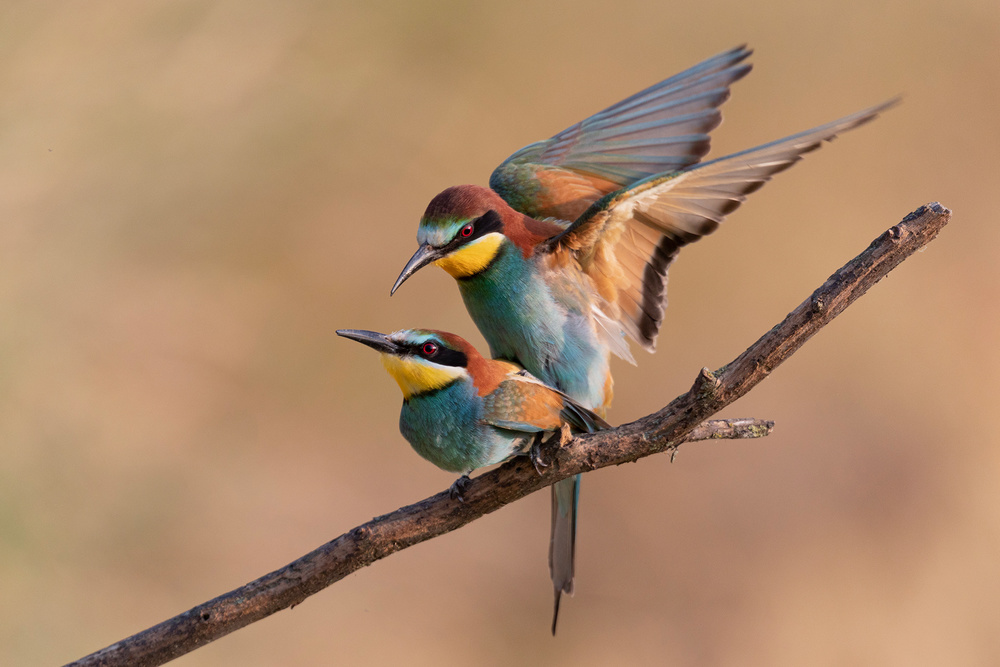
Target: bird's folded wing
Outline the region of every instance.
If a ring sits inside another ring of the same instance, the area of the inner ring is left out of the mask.
[[[531,375],[522,372],[511,375],[492,392],[484,398],[483,422],[500,428],[531,433],[559,430],[563,423],[567,423],[577,432],[592,432],[609,426],[602,418],[583,407],[561,392],[546,385]]]
[[[750,64],[740,64],[752,53],[744,45],[715,56],[683,72],[658,83],[566,129],[549,139],[528,145],[507,158],[491,175],[490,186],[515,209],[534,218],[552,217],[573,221],[592,203],[604,195],[652,174],[678,170],[695,163],[709,151],[709,132],[722,122],[719,107],[730,95],[729,86],[750,71]]]
[[[604,301],[601,309],[610,317],[618,321],[629,335],[649,351],[653,350],[666,303],[667,270],[680,247],[714,231],[726,216],[775,174],[792,166],[804,155],[845,131],[866,123],[898,101],[893,100],[807,131],[745,151],[701,164],[682,171],[655,175],[601,198],[564,231],[545,242],[554,267],[574,258],[591,278]]]

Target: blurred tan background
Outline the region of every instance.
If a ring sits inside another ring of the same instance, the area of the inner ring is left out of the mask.
[[[954,221],[929,248],[903,265],[725,415],[774,418],[776,431],[764,441],[708,443],[585,477],[579,533],[577,596],[564,604],[559,637],[548,636],[551,593],[546,566],[548,495],[540,493],[458,531],[379,562],[303,603],[178,660],[181,665],[469,664],[1000,665],[1000,440],[996,426],[1000,277],[995,198],[1000,148],[1000,5],[994,0],[817,3],[667,2],[458,3],[188,2],[3,3],[0,18],[0,665],[46,665],[75,659],[275,569],[362,521],[441,490],[453,479],[417,457],[396,431],[400,395],[372,352],[335,336],[334,329],[428,326],[456,331],[482,346],[450,277],[435,268],[417,274],[390,301],[388,289],[415,247],[416,222],[430,198],[449,184],[482,183],[505,156],[699,60],[745,41],[755,48],[753,74],[737,84],[711,152],[716,157],[801,130],[903,93],[905,104],[826,147],[755,195],[713,237],[684,251],[671,273],[671,303],[656,356],[636,351],[639,368],[617,365],[615,424],[652,412],[688,387],[698,370],[731,360],[886,228],[926,201],[938,200],[955,211]]]

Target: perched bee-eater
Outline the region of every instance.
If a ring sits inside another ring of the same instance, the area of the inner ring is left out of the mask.
[[[400,416],[400,430],[419,455],[446,471],[462,474],[451,493],[459,497],[470,472],[481,467],[499,463],[519,454],[527,454],[541,439],[560,432],[563,424],[569,425],[571,432],[592,432],[609,426],[604,420],[563,393],[546,385],[513,362],[485,359],[472,345],[457,335],[438,331],[410,329],[387,334],[363,330],[337,330],[338,335],[360,342],[380,352],[384,367],[398,383],[404,398]]]
[[[889,102],[756,148],[699,164],[709,147],[708,133],[722,121],[718,107],[729,97],[729,85],[749,72],[749,50],[739,46],[615,104],[544,141],[529,144],[506,159],[491,175],[489,188],[473,185],[452,186],[433,198],[418,226],[418,248],[395,282],[392,292],[421,267],[434,263],[456,278],[468,311],[488,343],[493,357],[517,361],[533,375],[602,415],[612,398],[611,353],[635,364],[626,337],[653,352],[666,303],[667,270],[681,247],[710,233],[756,189],[834,136],[871,120],[895,102]],[[572,592],[576,502],[578,478],[553,485],[553,517],[550,562],[557,607],[560,592]]]

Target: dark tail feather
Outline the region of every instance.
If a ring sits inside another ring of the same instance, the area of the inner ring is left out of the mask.
[[[580,479],[580,475],[558,482],[552,486],[552,517],[549,559],[550,571],[555,593],[555,598],[552,631],[554,636],[558,617],[560,598],[563,592],[572,595],[573,591],[575,553],[576,521]]]
[[[561,596],[562,592],[559,588],[555,590],[554,610],[551,630],[554,637],[556,632],[559,609]]]

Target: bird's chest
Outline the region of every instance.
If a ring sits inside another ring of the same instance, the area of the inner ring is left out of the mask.
[[[460,382],[430,394],[414,396],[403,403],[399,423],[400,431],[419,455],[445,471],[465,473],[488,463],[493,445],[490,435],[479,421],[482,409],[481,401],[472,387]]]
[[[549,287],[540,277],[533,262],[524,259],[517,250],[508,246],[487,271],[458,282],[468,312],[488,343],[493,356],[518,361],[532,373],[543,378],[544,368],[559,356],[559,349],[564,345],[564,331],[568,312],[556,300]]]
[[[460,290],[470,315],[488,343],[493,356],[517,361],[534,375],[565,392],[588,407],[596,407],[604,402],[609,352],[596,335],[589,295],[571,276],[553,276],[531,258],[524,259],[515,248],[506,248],[489,269],[472,278],[459,281]]]

